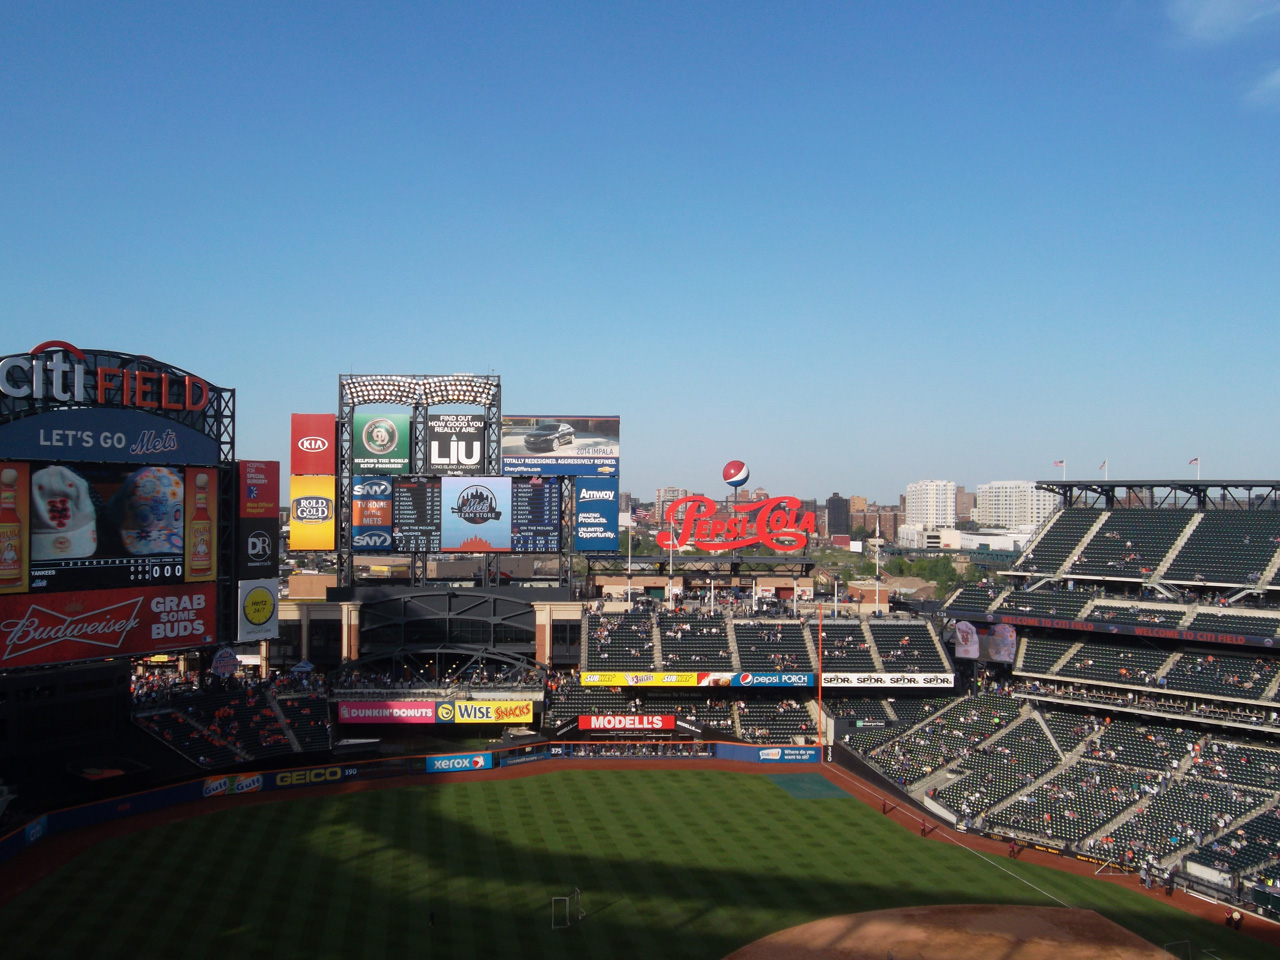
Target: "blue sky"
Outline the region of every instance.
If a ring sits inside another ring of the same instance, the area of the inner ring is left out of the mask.
[[[1201,456],[1206,477],[1280,477],[1274,425],[1280,334],[1280,0],[949,4],[64,4],[7,2],[0,14],[0,353],[19,353],[47,338],[150,354],[237,389],[239,454],[287,459],[288,413],[333,410],[338,372],[499,372],[507,413],[621,414],[624,486],[647,498],[660,483],[718,492],[721,464],[740,457],[772,492],[824,497],[834,490],[893,501],[908,481],[934,477],[966,484],[1057,475],[1050,461],[1066,456],[1072,475],[1093,477],[1105,457],[1113,479],[1194,476],[1189,457]]]

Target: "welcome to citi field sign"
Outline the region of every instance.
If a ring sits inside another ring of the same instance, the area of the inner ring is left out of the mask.
[[[709,552],[723,552],[759,545],[781,552],[796,552],[804,549],[815,532],[815,513],[803,509],[802,500],[784,495],[750,503],[733,503],[722,505],[705,496],[688,496],[672,502],[663,514],[666,528],[658,534],[657,543],[663,549],[680,548],[690,545]]]

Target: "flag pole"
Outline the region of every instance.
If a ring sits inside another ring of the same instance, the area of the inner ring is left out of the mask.
[[[1063,470],[1063,480],[1065,483],[1066,479],[1067,467],[1067,462],[1065,457],[1062,462]]]

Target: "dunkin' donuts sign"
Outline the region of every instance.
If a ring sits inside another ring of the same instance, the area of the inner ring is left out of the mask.
[[[782,552],[796,552],[804,549],[815,530],[815,516],[811,511],[803,510],[801,501],[794,497],[783,496],[750,503],[718,504],[708,497],[696,495],[678,499],[667,507],[663,520],[665,527],[657,536],[657,544],[661,549],[682,548],[688,545],[711,552],[736,550],[758,545]]]

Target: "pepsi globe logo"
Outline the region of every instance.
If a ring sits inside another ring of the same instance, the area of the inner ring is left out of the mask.
[[[724,481],[732,487],[737,488],[745,484],[749,478],[749,469],[743,461],[737,460],[732,460],[725,465],[722,472]]]

